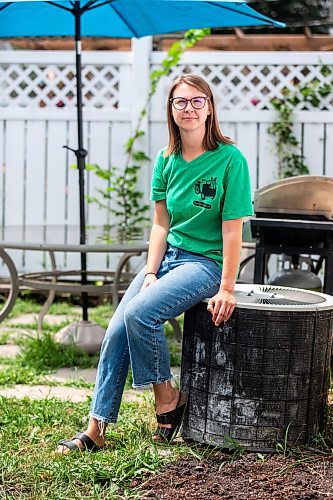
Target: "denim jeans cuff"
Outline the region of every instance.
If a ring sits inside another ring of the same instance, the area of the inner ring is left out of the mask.
[[[90,412],[89,414],[89,418],[93,418],[97,420],[99,422],[101,422],[109,424],[115,424],[117,423],[117,419],[115,418],[111,418],[100,416],[94,413]]]
[[[172,375],[167,378],[156,381],[152,381],[144,384],[137,384],[133,383],[132,386],[134,389],[138,389],[151,388],[152,385],[157,385],[168,382],[170,381],[170,382],[174,381],[174,377]]]

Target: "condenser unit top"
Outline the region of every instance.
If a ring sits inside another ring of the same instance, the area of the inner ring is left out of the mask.
[[[235,289],[235,295],[237,302],[237,307],[242,308],[261,310],[284,311],[317,311],[333,309],[333,296],[316,292],[301,289],[270,285],[252,284],[236,284]]]

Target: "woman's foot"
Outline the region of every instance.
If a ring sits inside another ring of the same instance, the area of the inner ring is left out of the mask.
[[[96,419],[92,418],[86,431],[84,431],[83,435],[87,436],[96,446],[94,450],[103,448],[105,445],[105,436],[104,438],[106,424],[104,425],[104,429],[102,435],[99,427],[99,423]],[[76,439],[74,438],[68,441],[72,442],[80,450],[90,449],[89,448],[84,441],[78,438]],[[61,454],[68,454],[74,450],[60,443],[57,449],[56,448],[56,453]]]
[[[156,397],[156,393],[155,396],[155,409],[157,414],[165,413],[174,409],[175,409],[178,403],[180,392],[177,388],[172,388],[168,392],[167,396],[166,397],[162,399],[161,397]]]
[[[179,390],[173,387],[169,381],[165,384],[161,384],[154,386],[155,398],[155,408],[157,416],[163,415],[167,413],[172,412],[176,409],[180,401],[181,394]],[[169,434],[161,429],[173,429],[173,424],[169,423],[165,423],[159,422],[157,430],[153,436],[153,441],[158,442],[167,440],[163,436]],[[160,433],[159,428],[161,431]]]
[[[158,401],[155,402],[155,406],[156,414],[159,415],[163,413],[166,413],[173,410],[177,407],[179,399],[180,393],[179,389],[173,388],[174,389],[172,393],[170,394],[170,398],[168,398],[168,400],[162,402]],[[160,425],[163,426],[170,427],[170,425]]]

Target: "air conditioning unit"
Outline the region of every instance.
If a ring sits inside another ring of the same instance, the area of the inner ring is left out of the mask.
[[[188,392],[189,399],[182,430],[183,438],[222,447],[226,444],[225,437],[230,436],[252,451],[273,451],[277,442],[287,437],[289,443],[305,443],[313,433],[323,430],[325,422],[325,410],[327,402],[333,321],[333,296],[291,288],[267,285],[245,285],[236,285],[237,306],[230,320],[216,328],[207,309],[208,298],[185,313],[181,378],[182,390]]]

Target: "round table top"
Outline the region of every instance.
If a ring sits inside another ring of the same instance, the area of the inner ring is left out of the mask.
[[[53,225],[55,226],[9,226],[1,228],[0,233],[0,248],[5,249],[36,250],[48,251],[83,252],[143,252],[148,250],[148,229],[143,229],[142,233],[138,238],[134,237],[124,239],[120,239],[116,231],[106,231],[100,226],[86,228],[86,244],[80,244],[80,230],[79,226]]]

